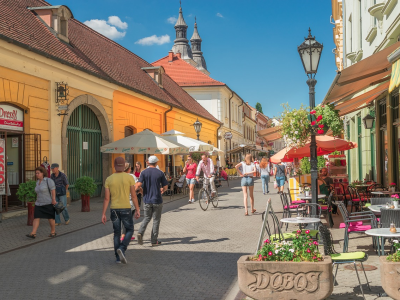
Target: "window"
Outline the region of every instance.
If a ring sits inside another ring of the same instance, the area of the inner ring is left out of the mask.
[[[359,49],[362,49],[362,13],[361,0],[357,1],[359,2]]]
[[[135,132],[136,134],[136,129],[130,126],[125,126],[124,129],[124,137],[127,137],[133,135]],[[134,155],[132,154],[125,154],[125,160],[131,164],[131,167],[135,166],[134,165]]]
[[[238,118],[237,116],[238,123],[241,123],[240,112],[240,107],[237,107],[237,114]]]
[[[364,178],[363,174],[362,157],[362,125],[361,114],[358,114],[357,117],[357,126],[358,144],[358,178],[359,180],[363,180]]]
[[[381,131],[381,136],[380,145],[382,156],[381,154],[382,170],[382,184],[385,186],[389,185],[388,184],[388,142],[387,129],[386,108],[386,98],[383,98],[379,104],[379,115],[381,127],[380,129]]]
[[[349,20],[349,39],[350,51],[349,51],[350,53],[353,52],[352,41],[352,30],[353,32],[352,23],[352,15],[350,15]]]
[[[228,105],[226,101],[225,102],[225,118],[228,118]]]

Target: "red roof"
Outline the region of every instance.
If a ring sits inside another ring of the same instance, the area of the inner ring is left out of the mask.
[[[0,0],[0,38],[42,55],[104,79],[173,106],[193,113],[218,123],[221,123],[215,118],[168,76],[163,76],[163,88],[159,87],[157,83],[141,68],[153,66],[149,63],[115,42],[107,38],[75,19],[70,19],[68,25],[68,36],[70,44],[65,43],[57,38],[50,30],[28,7],[50,6],[44,0]]]
[[[157,66],[162,66],[167,74],[176,82],[181,86],[224,86],[225,83],[215,80],[209,76],[205,74],[187,62],[176,55],[173,55],[172,61],[169,61],[169,55],[152,63],[152,65]]]

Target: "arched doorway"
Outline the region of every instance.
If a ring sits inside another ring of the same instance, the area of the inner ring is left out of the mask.
[[[68,177],[70,185],[69,189],[70,193],[71,199],[79,199],[80,195],[76,191],[74,187],[76,181],[79,177],[86,176],[92,177],[97,185],[97,190],[93,196],[100,196],[102,188],[103,180],[102,155],[99,148],[102,146],[102,132],[99,120],[93,110],[88,105],[78,105],[72,112],[68,121],[67,130],[68,145],[67,150],[67,163]]]

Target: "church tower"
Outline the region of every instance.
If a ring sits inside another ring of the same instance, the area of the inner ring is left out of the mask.
[[[181,58],[186,60],[187,59],[193,59],[193,57],[191,49],[189,45],[189,42],[187,38],[187,29],[188,27],[184,20],[182,12],[182,8],[180,6],[179,12],[179,16],[177,21],[174,27],[176,31],[176,39],[174,40],[174,44],[172,48],[172,50],[176,55],[179,51],[181,54]]]
[[[194,31],[190,41],[191,43],[192,49],[193,59],[197,64],[197,69],[202,70],[207,70],[207,68],[206,63],[201,50],[201,44],[202,40],[198,32],[197,27],[197,21],[195,17],[195,20]]]

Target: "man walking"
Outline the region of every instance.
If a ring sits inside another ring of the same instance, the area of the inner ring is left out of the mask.
[[[51,164],[51,172],[52,170],[51,178],[54,182],[56,187],[56,199],[57,203],[61,202],[65,208],[62,212],[63,217],[66,225],[70,224],[70,219],[69,214],[67,208],[67,196],[66,196],[69,185],[67,177],[65,174],[59,171],[59,164],[55,163]],[[61,219],[60,215],[56,214],[55,215],[55,225],[57,226],[61,225]]]
[[[114,236],[114,248],[116,259],[116,263],[127,263],[125,253],[133,235],[133,221],[129,193],[135,208],[135,217],[137,220],[140,216],[140,211],[135,190],[135,181],[133,177],[127,173],[124,172],[125,168],[125,159],[121,157],[117,157],[114,162],[115,173],[108,177],[105,182],[105,194],[103,206],[102,221],[104,225],[107,221],[106,212],[110,199],[111,194],[110,217],[113,224]],[[121,221],[126,230],[125,236],[123,240],[120,240],[121,234]]]
[[[138,242],[141,246],[143,243],[143,236],[149,222],[153,217],[153,226],[151,234],[151,242],[152,246],[158,246],[162,243],[158,239],[159,229],[163,205],[162,194],[168,189],[168,182],[165,177],[163,172],[157,168],[158,157],[154,156],[150,156],[148,159],[148,168],[141,172],[136,188],[143,187],[144,214],[144,218],[138,233]]]

